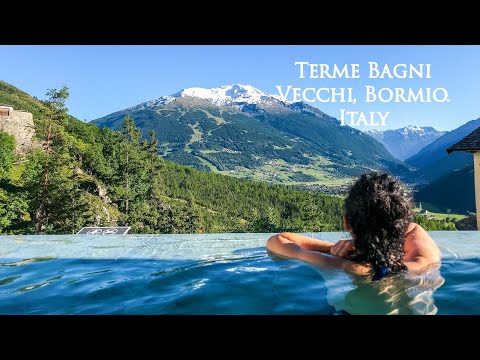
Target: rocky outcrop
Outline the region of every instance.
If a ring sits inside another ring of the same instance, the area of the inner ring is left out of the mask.
[[[33,116],[30,112],[14,110],[10,107],[2,107],[4,111],[0,112],[0,130],[1,130],[14,136],[16,140],[16,150],[18,154],[24,154],[32,147],[34,139],[33,138],[35,133],[33,120]]]

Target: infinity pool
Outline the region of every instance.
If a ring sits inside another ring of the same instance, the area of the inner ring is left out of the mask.
[[[268,255],[264,246],[269,234],[144,235],[104,236],[0,236],[0,314],[480,314],[480,232],[429,232],[442,250],[442,265],[421,276],[399,275],[371,283],[366,277],[354,277],[335,270],[321,269],[297,260],[278,260]],[[334,241],[347,237],[346,233],[306,233],[316,238]]]

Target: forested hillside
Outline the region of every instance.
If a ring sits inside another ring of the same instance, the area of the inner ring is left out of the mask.
[[[67,115],[64,102],[68,95],[67,89],[49,92],[49,101],[40,102],[6,83],[1,83],[0,101],[34,113],[36,135],[43,148],[34,148],[24,159],[14,159],[13,137],[3,134],[0,138],[2,148],[0,198],[0,233],[71,233],[86,225],[129,225],[137,233],[219,232],[262,232],[286,230],[301,231],[341,230],[342,202],[340,198],[294,190],[283,186],[270,186],[264,183],[251,182],[215,174],[202,172],[166,161],[157,155],[157,143],[153,133],[150,141],[140,141],[140,133],[131,118],[126,118],[120,132],[82,122]]]
[[[316,231],[342,231],[342,213],[343,199],[314,192],[300,191],[284,186],[243,180],[212,173],[203,172],[167,161],[157,155],[157,141],[154,133],[149,134],[149,140],[142,140],[133,118],[125,117],[120,131],[116,132],[106,128],[99,129],[95,124],[82,122],[68,115],[65,103],[69,89],[49,90],[46,101],[39,101],[7,83],[0,82],[0,102],[12,105],[19,110],[27,110],[33,112],[38,146],[22,157],[15,156],[15,138],[5,133],[0,133],[0,234],[63,234],[74,233],[84,226],[102,226],[125,225],[132,227],[131,233],[182,233]],[[443,228],[443,223],[439,222],[434,225]]]
[[[433,181],[426,186],[420,189],[416,195],[416,200],[433,205],[440,211],[447,212],[449,208],[451,211],[460,213],[475,212],[475,198],[474,175],[474,169],[472,164],[460,170],[448,174]]]

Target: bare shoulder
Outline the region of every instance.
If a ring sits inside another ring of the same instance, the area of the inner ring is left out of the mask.
[[[405,253],[404,262],[410,269],[412,264],[417,264],[414,266],[416,270],[421,266],[427,266],[433,263],[440,262],[441,255],[438,246],[425,229],[420,225],[412,222],[407,229],[405,241]]]
[[[432,242],[436,245],[431,237],[425,229],[420,225],[412,222],[407,229],[406,234],[406,239],[419,240],[423,242]]]

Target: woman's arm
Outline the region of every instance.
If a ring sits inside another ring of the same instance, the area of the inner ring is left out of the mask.
[[[296,244],[304,249],[309,250],[321,252],[325,252],[329,253],[331,247],[335,244],[333,243],[316,239],[302,235],[288,232],[284,232],[277,235],[271,237],[267,242],[267,249],[269,241],[273,247],[279,244],[284,244],[290,242]],[[269,250],[275,251],[271,249]]]
[[[290,258],[294,258],[326,267],[342,268],[346,273],[361,275],[371,272],[369,268],[340,257],[327,255],[321,252],[328,252],[333,244],[328,242],[319,240],[296,234],[290,233],[282,233],[271,237],[267,240],[266,245],[267,249],[282,256]]]

